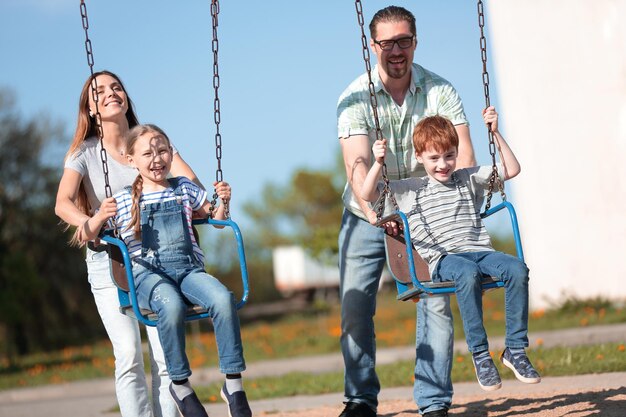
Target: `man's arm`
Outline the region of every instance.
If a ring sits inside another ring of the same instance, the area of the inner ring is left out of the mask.
[[[459,145],[457,163],[457,169],[471,167],[476,166],[475,156],[470,134],[469,126],[465,124],[454,125],[459,138]]]
[[[376,214],[360,196],[362,187],[370,166],[371,153],[369,145],[369,139],[367,135],[355,135],[345,138],[340,138],[340,143],[344,161],[348,182],[352,189],[353,194],[361,209],[368,219],[373,225],[376,221]]]

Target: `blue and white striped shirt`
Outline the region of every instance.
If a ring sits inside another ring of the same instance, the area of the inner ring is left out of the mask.
[[[182,192],[182,201],[185,217],[187,221],[187,230],[190,236],[194,253],[202,263],[204,259],[204,255],[194,236],[192,228],[192,220],[193,212],[201,208],[207,197],[207,192],[185,177],[179,177],[178,185]],[[141,250],[142,244],[141,240],[135,238],[133,228],[128,229],[128,226],[131,222],[132,197],[130,192],[124,189],[113,196],[116,200],[117,204],[117,213],[115,219],[116,224],[122,238],[128,249],[131,259],[138,258],[141,254]],[[142,193],[140,200],[140,204],[164,203],[165,202],[175,200],[176,196],[173,188],[169,187],[161,191]]]

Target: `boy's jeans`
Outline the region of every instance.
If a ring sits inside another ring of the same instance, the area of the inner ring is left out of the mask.
[[[467,344],[470,352],[479,352],[489,349],[487,337],[483,324],[482,295],[481,281],[484,274],[504,280],[505,300],[506,329],[505,346],[512,348],[523,348],[528,346],[527,330],[528,322],[528,267],[518,258],[501,252],[489,251],[481,251],[446,255],[438,263],[433,274],[433,281],[455,281],[457,298],[465,332]]]

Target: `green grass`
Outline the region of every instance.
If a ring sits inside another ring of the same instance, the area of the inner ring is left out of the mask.
[[[623,345],[614,343],[591,346],[550,348],[529,350],[529,357],[542,376],[580,375],[582,374],[626,371],[626,353]],[[273,398],[297,395],[310,395],[339,392],[343,392],[343,372],[334,372],[319,374],[293,372],[282,376],[251,379],[246,377],[245,383],[247,396],[252,400]],[[386,388],[404,386],[410,388],[413,384],[413,375],[414,361],[408,360],[391,364],[378,366],[377,371],[382,386]],[[455,355],[453,370],[453,382],[476,381],[470,355],[464,355]],[[222,382],[196,387],[197,393],[202,402],[216,402]],[[503,379],[514,379],[513,373],[495,360]],[[494,356],[499,356],[499,352]]]
[[[261,360],[293,357],[338,352],[340,331],[339,304],[317,306],[304,312],[288,314],[279,319],[254,321],[242,324],[242,336],[244,341],[246,360],[249,365]],[[109,341],[105,340],[95,345],[78,347],[69,347],[63,350],[25,356],[11,362],[4,358],[0,358],[0,389],[51,384],[95,378],[113,378],[114,364]],[[530,315],[529,326],[531,332],[536,331],[626,322],[626,309],[611,304],[601,299],[583,300],[565,300],[558,308],[546,311],[537,311]],[[413,345],[415,338],[415,305],[411,302],[397,302],[393,292],[387,290],[379,295],[376,318],[377,346],[382,347]],[[196,324],[189,333],[187,351],[192,369],[216,366],[216,348],[213,333]],[[490,337],[504,335],[503,291],[491,291],[484,296],[485,326]],[[463,338],[463,334],[458,309],[454,305],[456,339]],[[294,383],[299,393],[304,388]]]

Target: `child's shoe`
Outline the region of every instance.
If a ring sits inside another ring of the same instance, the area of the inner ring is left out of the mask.
[[[198,398],[195,392],[186,396],[181,399],[178,398],[172,386],[174,384],[170,384],[169,390],[175,402],[179,412],[184,417],[209,417],[205,409]]]
[[[476,353],[472,354],[473,363],[475,368],[477,379],[481,388],[486,391],[493,391],[501,388],[502,383],[497,369],[488,351]]]
[[[524,350],[525,349],[514,350],[514,354],[508,347],[501,353],[500,359],[502,363],[513,371],[517,379],[522,382],[530,384],[539,383],[542,379],[529,360]]]
[[[230,395],[227,390],[226,384],[224,384],[221,390],[221,396],[224,401],[228,404],[229,410],[229,417],[252,417],[252,413],[249,405],[245,391],[237,391]]]

